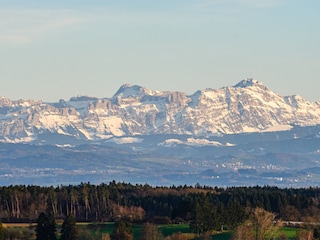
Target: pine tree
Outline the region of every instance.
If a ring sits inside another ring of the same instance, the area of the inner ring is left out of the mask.
[[[216,219],[214,219],[215,210],[210,204],[207,196],[202,195],[201,197],[196,200],[194,208],[192,215],[192,218],[190,222],[190,227],[198,236],[202,233],[211,230],[215,228],[217,224],[215,222]]]
[[[39,216],[37,220],[36,235],[36,240],[56,240],[56,234],[55,236],[56,230],[56,226],[54,218],[52,214],[49,214],[49,216],[42,212]]]
[[[77,238],[77,234],[76,230],[74,217],[72,215],[68,215],[64,221],[62,225],[61,233],[61,237],[60,240],[76,240]]]

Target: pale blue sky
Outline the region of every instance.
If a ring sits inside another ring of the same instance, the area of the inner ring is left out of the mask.
[[[121,85],[127,83],[140,85],[153,90],[181,91],[191,94],[200,89],[221,87],[233,85],[245,78],[252,77],[263,82],[268,87],[281,95],[299,94],[308,100],[315,101],[320,99],[319,89],[320,83],[320,0],[314,0],[111,0],[82,0],[57,0],[53,1],[33,0],[0,0],[0,96],[5,96],[11,99],[39,99],[52,102],[78,95],[86,95],[100,97],[112,97]]]

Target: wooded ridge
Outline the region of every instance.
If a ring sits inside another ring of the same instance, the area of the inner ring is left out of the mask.
[[[320,188],[316,187],[294,189],[290,188],[281,188],[269,186],[241,187],[234,187],[222,188],[197,185],[189,186],[154,187],[147,184],[143,185],[118,182],[113,181],[108,184],[102,183],[98,185],[93,185],[89,183],[83,183],[76,185],[48,187],[18,185],[4,186],[0,187],[0,216],[3,222],[34,222],[41,212],[52,213],[56,219],[63,219],[71,213],[77,221],[88,221],[101,222],[125,219],[135,222],[151,222],[156,224],[165,223],[176,223],[187,222],[191,224],[196,220],[206,219],[211,229],[219,228],[223,225],[231,229],[235,227],[246,218],[246,209],[259,207],[276,214],[278,218],[287,221],[319,222],[320,210]]]

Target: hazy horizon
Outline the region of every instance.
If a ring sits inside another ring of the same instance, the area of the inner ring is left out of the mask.
[[[1,86],[0,95],[12,99],[34,99],[53,102],[79,95],[99,97],[112,97],[121,85],[128,83],[145,87],[151,90],[179,91],[191,94],[198,90],[231,86],[246,78],[253,78],[263,82],[268,88],[282,96],[298,94],[307,100],[316,101],[320,99],[318,88],[320,72],[319,66],[320,58],[320,33],[317,29],[320,23],[320,2],[315,0],[306,1],[292,0],[232,0],[228,1],[216,0],[180,0],[160,1],[138,0],[133,2],[128,0],[92,1],[49,1],[31,0],[27,2],[20,0],[0,0],[0,44]]]

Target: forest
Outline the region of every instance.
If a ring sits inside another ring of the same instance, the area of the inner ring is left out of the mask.
[[[318,226],[320,219],[320,188],[316,187],[302,188],[280,188],[272,186],[238,187],[229,187],[225,188],[196,185],[192,186],[173,186],[167,187],[125,183],[113,181],[107,184],[103,183],[97,185],[82,183],[78,185],[58,186],[37,186],[13,185],[0,187],[0,217],[3,223],[33,223],[39,220],[40,215],[44,213],[51,216],[57,221],[63,221],[69,216],[73,217],[75,222],[89,222],[102,223],[109,222],[137,224],[188,224],[191,231],[199,235],[211,231],[235,230],[244,225],[249,218],[255,214],[263,214],[268,213],[272,214],[272,221],[280,221],[287,224],[299,222],[312,225],[313,237],[317,240]]]

